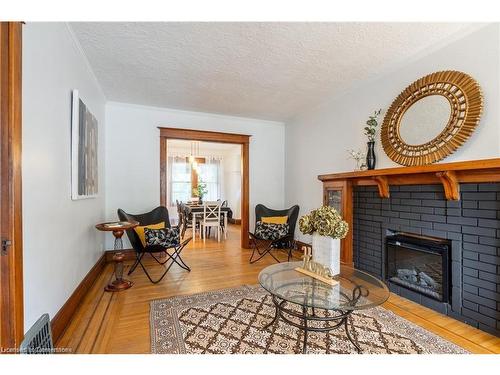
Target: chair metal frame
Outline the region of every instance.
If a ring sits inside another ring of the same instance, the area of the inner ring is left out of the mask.
[[[136,252],[136,260],[129,271],[128,276],[134,272],[139,264],[150,281],[154,284],[159,283],[166,275],[174,263],[183,269],[189,272],[191,271],[190,267],[185,264],[180,255],[185,246],[190,242],[192,238],[190,237],[182,242],[177,246],[169,248],[164,248],[160,246],[146,246],[147,251],[139,253],[140,252]],[[145,254],[149,254],[157,263],[165,267],[165,271],[157,280],[153,280],[146,268],[142,262],[142,260]],[[156,253],[165,254],[167,259],[163,261],[159,259],[154,255]],[[172,248],[173,252],[169,254],[169,252]],[[170,261],[170,262],[166,267],[165,264]],[[158,249],[156,252],[154,248]]]
[[[287,262],[292,258],[292,253],[296,246],[295,244],[294,235],[296,223],[298,217],[299,209],[298,205],[293,206],[288,209],[282,210],[277,210],[271,209],[261,204],[255,206],[256,222],[261,221],[262,217],[279,216],[288,216],[289,232],[284,236],[275,240],[268,240],[257,237],[254,233],[249,232],[250,242],[253,250],[249,261],[251,265],[269,254],[276,262],[281,263],[272,252],[274,250],[283,250],[287,251]]]
[[[132,246],[136,252],[136,259],[128,273],[129,276],[134,272],[139,264],[152,284],[157,284],[163,279],[174,263],[178,265],[183,269],[189,272],[192,271],[181,258],[181,253],[187,244],[191,241],[191,237],[181,242],[177,245],[167,248],[159,245],[147,246],[143,245],[134,229],[126,231],[128,237]],[[149,212],[144,214],[129,214],[121,209],[118,210],[118,217],[123,221],[134,220],[140,223],[140,225],[151,225],[163,221],[165,224],[165,228],[171,228],[168,211],[165,206],[160,206]],[[157,263],[165,267],[165,271],[157,280],[153,280],[142,261],[145,254],[149,254]],[[163,254],[168,258],[164,261],[158,258],[154,254]]]

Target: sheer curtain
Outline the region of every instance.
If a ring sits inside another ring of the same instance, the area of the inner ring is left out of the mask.
[[[167,205],[170,207],[176,206],[176,200],[186,202],[192,197],[191,178],[191,166],[186,157],[169,155],[167,163],[168,182]]]
[[[223,177],[222,168],[222,157],[214,156],[210,156],[205,158],[205,163],[198,165],[198,169],[199,183],[205,183],[208,191],[204,199],[206,201],[215,201],[222,198],[222,188],[223,184],[222,181]]]

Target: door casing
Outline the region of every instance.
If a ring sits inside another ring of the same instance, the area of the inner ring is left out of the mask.
[[[22,122],[22,22],[0,22],[0,187],[0,234],[2,241],[9,241],[9,245],[1,249],[0,262],[0,347],[2,352],[12,353],[19,347],[24,335],[23,277],[22,236],[22,185],[21,178]]]
[[[249,237],[249,164],[249,149],[250,135],[217,132],[175,128],[159,127],[160,135],[160,204],[166,207],[167,181],[167,139],[175,139],[223,143],[237,144],[241,145],[242,171],[242,180],[241,185],[242,189],[241,198],[241,248],[250,248]]]

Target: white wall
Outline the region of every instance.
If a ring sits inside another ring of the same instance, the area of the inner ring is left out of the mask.
[[[25,330],[29,328],[42,313],[48,312],[52,318],[68,298],[102,254],[103,236],[95,230],[94,225],[104,219],[104,148],[105,98],[100,89],[69,29],[64,23],[28,23],[24,26],[23,37],[23,212]],[[81,97],[98,120],[99,130],[99,196],[94,199],[72,201],[70,186],[71,89],[79,89]]]
[[[118,103],[107,103],[106,108],[106,217],[110,220],[116,220],[116,210],[120,208],[132,213],[146,212],[160,204],[159,141],[159,126],[246,134],[251,135],[250,142],[250,224],[252,229],[254,222],[254,206],[259,203],[278,208],[284,207],[284,124],[276,122],[219,115],[205,113],[182,111]],[[108,235],[107,246],[111,246],[112,240]],[[124,245],[128,247],[128,241],[124,241]]]
[[[241,154],[240,150],[234,150],[231,152],[226,153],[223,160],[224,188],[224,197],[228,202],[228,206],[233,210],[233,219],[241,219],[241,188],[242,174],[241,165],[242,167],[241,158]]]
[[[328,98],[322,103],[286,123],[286,160],[285,173],[286,199],[287,205],[300,204],[302,214],[322,204],[322,185],[316,178],[320,174],[352,170],[356,162],[347,158],[347,149],[366,149],[366,139],[362,130],[369,115],[378,108],[387,109],[395,98],[404,88],[415,80],[427,74],[441,70],[458,70],[468,73],[477,80],[483,89],[484,99],[484,110],[480,125],[477,130],[462,148],[442,162],[447,162],[498,157],[500,150],[500,109],[498,105],[500,98],[500,66],[499,59],[500,49],[499,26],[495,24],[477,30],[456,40],[452,40],[427,54],[408,62],[397,69],[355,88],[341,96]],[[384,153],[378,139],[377,146],[377,168],[397,166]]]

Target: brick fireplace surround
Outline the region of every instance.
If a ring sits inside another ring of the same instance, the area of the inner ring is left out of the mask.
[[[452,240],[452,295],[450,304],[439,302],[389,282],[391,291],[437,311],[455,318],[500,337],[500,183],[460,184],[460,200],[445,200],[443,185],[418,185],[390,186],[390,198],[380,198],[377,186],[355,186],[353,194],[354,207],[353,230],[353,258],[355,266],[385,280],[384,238],[387,230],[402,231]]]

